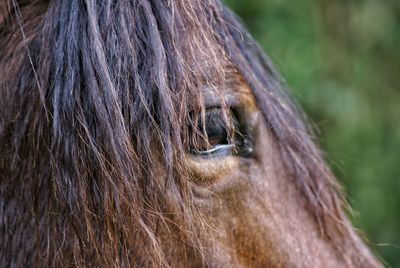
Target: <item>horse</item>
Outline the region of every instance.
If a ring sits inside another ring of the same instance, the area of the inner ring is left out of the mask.
[[[238,17],[218,0],[51,0],[2,0],[0,4],[0,236],[0,267],[382,267],[360,234],[353,228],[347,215],[350,210],[343,196],[341,188],[318,147],[314,133],[301,110],[287,92],[285,82],[275,70],[271,61],[252,38]]]

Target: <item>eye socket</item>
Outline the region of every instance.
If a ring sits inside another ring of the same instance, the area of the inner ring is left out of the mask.
[[[229,121],[227,121],[226,115],[221,108],[212,108],[206,110],[204,120],[199,120],[197,131],[197,134],[192,132],[190,151],[192,155],[203,157],[215,157],[231,155],[239,155],[249,157],[253,151],[252,148],[247,129],[240,124],[237,113],[231,109]]]

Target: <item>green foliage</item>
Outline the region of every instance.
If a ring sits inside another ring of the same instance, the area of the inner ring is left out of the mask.
[[[344,186],[349,202],[354,210],[353,223],[367,234],[370,244],[390,267],[400,267],[400,166],[400,3],[396,0],[351,0],[307,1],[271,0],[267,1],[253,0],[226,0],[227,4],[242,18],[252,33],[269,54],[287,81],[293,95],[297,98],[319,130],[320,141],[337,176]]]

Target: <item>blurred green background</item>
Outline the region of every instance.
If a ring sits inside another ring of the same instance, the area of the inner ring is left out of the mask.
[[[400,0],[261,0],[226,0],[227,4],[242,18],[252,34],[261,44],[273,60],[277,68],[286,80],[294,96],[300,103],[319,130],[320,142],[334,171],[344,187],[349,202],[354,210],[353,221],[355,225],[366,233],[372,247],[381,257],[388,267],[400,267],[400,74]]]

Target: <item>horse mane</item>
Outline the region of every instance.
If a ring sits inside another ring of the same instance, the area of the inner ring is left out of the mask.
[[[190,190],[190,176],[183,158],[188,147],[188,126],[194,124],[189,112],[202,110],[199,87],[205,84],[214,87],[223,86],[227,61],[239,71],[251,88],[261,111],[279,147],[285,163],[323,235],[337,244],[338,254],[347,254],[340,247],[350,228],[342,212],[343,203],[340,188],[317,147],[312,134],[304,119],[284,89],[284,84],[268,59],[235,16],[217,0],[139,1],[86,0],[56,1],[13,1],[7,1],[7,14],[0,16],[0,66],[2,73],[0,84],[0,212],[3,217],[0,232],[1,240],[0,253],[18,254],[16,265],[44,261],[50,266],[162,266],[170,264],[168,251],[173,243],[187,243],[194,251],[185,252],[188,260],[191,254],[203,254],[192,224],[195,207]],[[160,241],[160,226],[170,229],[179,225],[170,235],[170,245]],[[0,264],[10,264],[9,256],[0,255]]]

